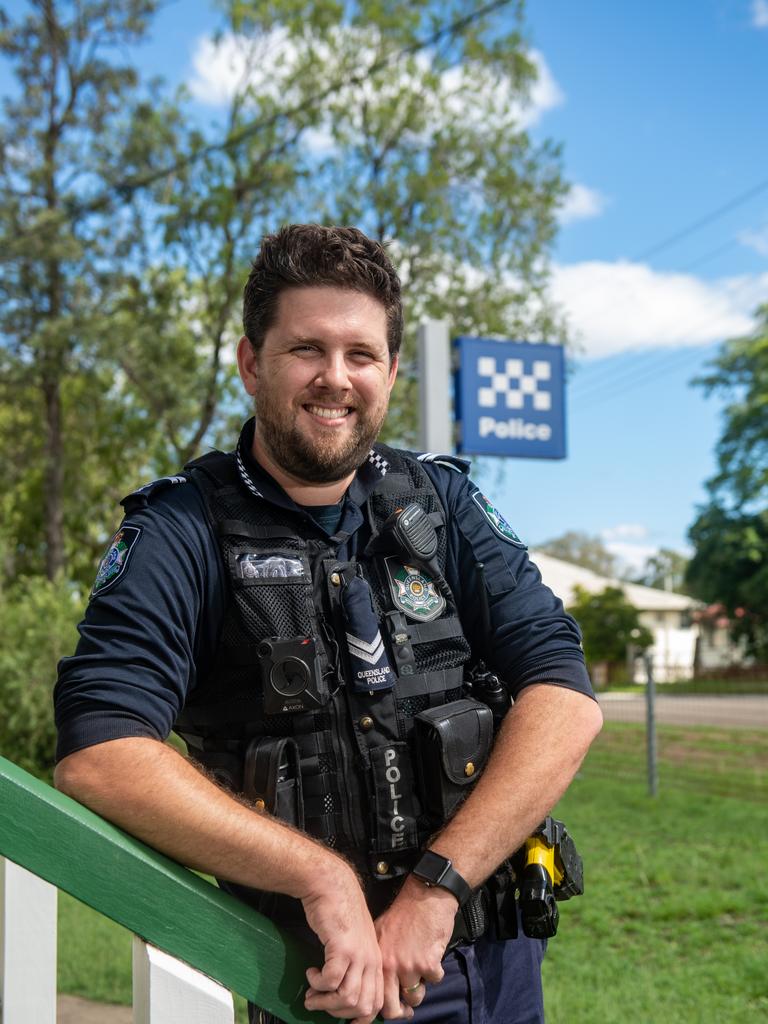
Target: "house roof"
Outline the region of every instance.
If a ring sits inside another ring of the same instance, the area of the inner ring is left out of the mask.
[[[579,586],[591,593],[597,593],[610,586],[622,589],[628,601],[639,611],[684,611],[702,607],[701,603],[690,596],[662,590],[604,576],[583,567],[553,557],[537,550],[530,550],[530,557],[540,570],[544,583],[568,605],[574,601],[574,587]]]

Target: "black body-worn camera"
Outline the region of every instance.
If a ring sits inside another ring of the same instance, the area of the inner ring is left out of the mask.
[[[327,698],[327,692],[318,664],[315,640],[311,637],[299,637],[289,639],[271,638],[262,642],[258,650],[259,665],[263,687],[264,710],[266,714],[292,713],[316,708],[324,704]]]

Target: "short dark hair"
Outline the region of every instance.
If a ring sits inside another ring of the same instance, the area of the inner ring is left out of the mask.
[[[399,352],[403,333],[403,317],[400,280],[382,244],[370,238],[357,228],[338,226],[328,227],[315,224],[292,224],[262,238],[260,250],[254,261],[244,290],[243,321],[244,332],[255,349],[261,348],[267,332],[274,322],[280,292],[289,288],[329,285],[362,292],[378,300],[385,308],[390,360]]]

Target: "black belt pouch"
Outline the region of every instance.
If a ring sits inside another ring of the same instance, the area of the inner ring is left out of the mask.
[[[296,742],[290,738],[259,738],[251,741],[245,753],[243,771],[243,795],[252,802],[262,801],[269,812],[281,820],[302,829],[304,825],[304,813],[299,754]]]
[[[429,814],[441,822],[446,820],[462,801],[486,764],[491,751],[493,731],[493,716],[489,707],[471,699],[462,699],[443,706],[427,709],[414,717],[418,747],[422,798]]]

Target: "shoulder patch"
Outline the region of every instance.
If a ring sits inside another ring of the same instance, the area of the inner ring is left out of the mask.
[[[472,499],[478,507],[496,534],[506,541],[516,546],[524,549],[527,547],[507,522],[499,511],[479,489],[472,494]]]
[[[175,476],[168,476],[159,478],[144,485],[129,493],[126,497],[121,500],[121,505],[128,507],[127,504],[136,505],[145,505],[154,493],[173,485],[186,483],[188,479],[185,475],[177,475]]]
[[[122,526],[113,537],[108,548],[99,565],[91,593],[91,597],[95,597],[113,586],[126,572],[130,556],[140,537],[143,528],[136,526]]]
[[[417,455],[418,461],[441,465],[456,472],[467,474],[471,467],[470,461],[454,455],[427,452]]]

